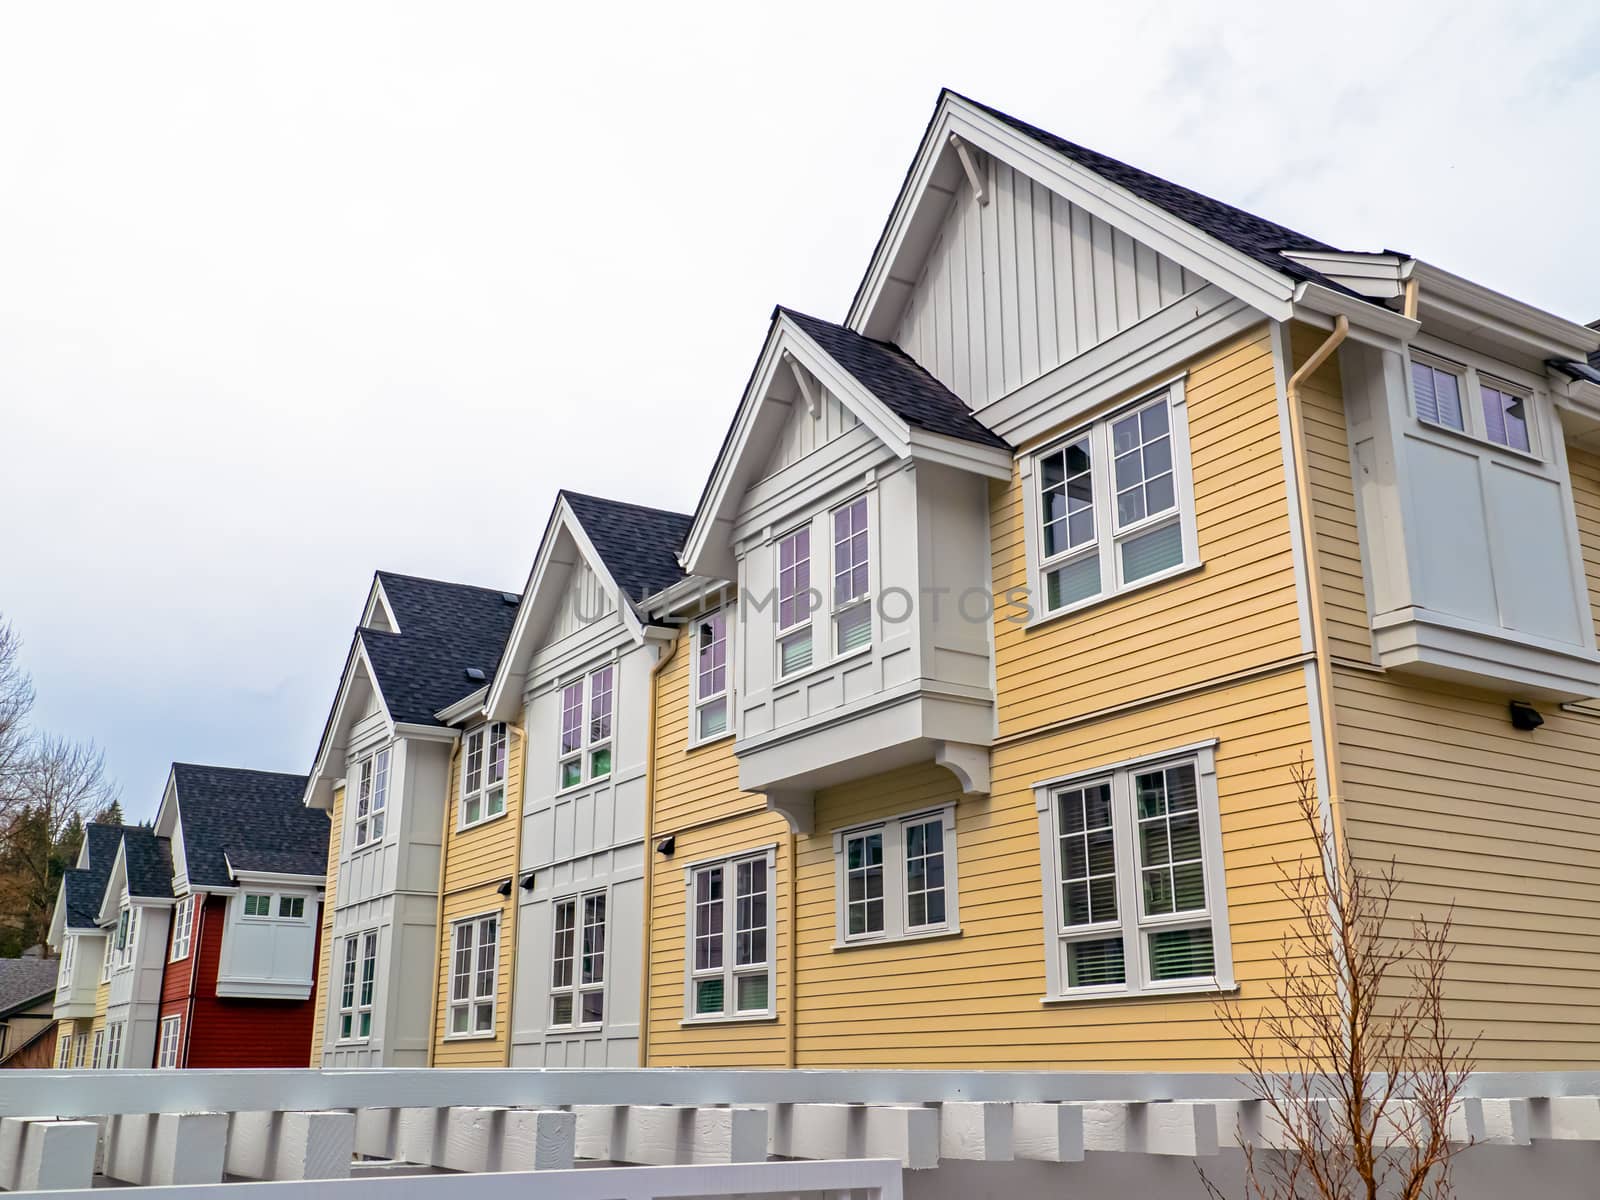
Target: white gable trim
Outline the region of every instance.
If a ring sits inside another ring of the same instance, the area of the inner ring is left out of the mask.
[[[1053,150],[950,93],[944,93],[919,150],[907,185],[896,205],[846,322],[851,329],[873,336],[892,336],[881,308],[892,283],[905,286],[909,272],[894,272],[930,187],[939,194],[938,204],[948,203],[950,190],[932,184],[945,153],[953,153],[951,134],[999,160],[1274,319],[1287,321],[1292,313],[1293,281]]]
[[[712,529],[732,522],[728,507],[737,500],[731,494],[738,466],[752,450],[750,442],[757,418],[777,373],[790,358],[808,371],[860,421],[863,426],[899,458],[918,458],[1009,481],[1012,457],[1008,450],[913,427],[886,405],[809,336],[797,323],[780,310],[772,323],[754,374],[741,402],[730,438],[715,466],[708,489],[697,511],[679,561],[690,575],[721,577],[722,573],[707,559]]]
[[[514,625],[482,706],[486,719],[517,722],[521,717],[521,698],[526,674],[539,648],[534,642],[533,622],[551,567],[555,548],[563,531],[570,535],[584,559],[609,590],[629,636],[637,644],[644,644],[645,630],[633,605],[637,599],[624,595],[564,496],[558,496],[526,585]]]
[[[358,631],[354,636],[334,705],[320,740],[315,761],[307,782],[303,803],[308,807],[326,807],[331,805],[332,782],[343,775],[344,763],[330,764],[330,755],[336,734],[343,726],[352,686],[358,670],[363,671],[370,683],[392,737],[395,725]]]
[[[360,622],[360,626],[381,629],[387,626],[387,632],[401,633],[400,626],[383,588],[380,576],[375,575],[369,597]],[[373,619],[381,614],[384,619],[381,624]]]
[[[119,839],[118,848],[103,892],[99,909],[98,921],[101,926],[116,920],[123,895],[128,893],[126,882],[125,851],[125,839]]]

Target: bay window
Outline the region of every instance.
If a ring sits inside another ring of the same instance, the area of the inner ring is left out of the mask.
[[[499,953],[498,942],[499,914],[489,914],[455,922],[452,926],[452,959],[447,1037],[477,1037],[492,1036],[494,1032]]]
[[[470,731],[467,735],[463,757],[459,824],[464,828],[499,815],[505,812],[508,735],[506,723],[499,722]]]
[[[604,1020],[604,995],[607,928],[607,894],[602,890],[557,900],[553,906],[553,930],[550,1025],[553,1029],[598,1027]]]
[[[702,617],[695,623],[694,646],[694,666],[692,677],[694,715],[691,736],[695,742],[708,741],[730,732],[730,664],[729,657],[730,609],[723,608]]]
[[[837,831],[834,835],[836,914],[836,942],[841,945],[959,932],[954,805]]]
[[[566,789],[607,778],[613,771],[614,666],[609,664],[595,670],[563,687],[560,694],[560,737],[558,759],[560,787]],[[588,718],[585,722],[586,698]]]
[[[690,916],[686,961],[686,1019],[693,1021],[749,1019],[771,1016],[774,1011],[774,949],[772,886],[776,850],[771,849],[713,862],[698,863],[686,868],[686,899]]]
[[[1474,367],[1413,347],[1410,351],[1410,380],[1415,415],[1425,424],[1451,430],[1512,450],[1533,455],[1537,449],[1533,431],[1530,390],[1484,373]]]
[[[1224,989],[1233,986],[1223,875],[1213,743],[1036,786],[1045,893],[1047,969],[1051,997]]]
[[[1034,456],[1027,468],[1034,482],[1025,492],[1029,515],[1027,535],[1035,616],[1051,616],[1199,565],[1183,388],[1181,381],[1070,434]]]

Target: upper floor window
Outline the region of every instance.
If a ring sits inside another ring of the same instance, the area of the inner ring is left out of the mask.
[[[267,918],[271,916],[272,906],[272,898],[270,894],[245,894],[244,899],[244,916],[251,917]]]
[[[138,909],[128,906],[120,910],[116,939],[118,969],[129,966],[133,960],[138,918]]]
[[[1049,872],[1045,901],[1047,925],[1054,931],[1047,969],[1052,996],[1229,988],[1232,978],[1212,748],[1208,746],[1174,757],[1120,767],[1038,788],[1037,798]]]
[[[839,944],[876,941],[959,931],[954,807],[950,805],[936,811],[919,813],[835,832],[836,939]]]
[[[775,855],[770,851],[692,866],[686,870],[690,921],[688,944],[686,1015],[690,1020],[727,1019],[768,1016],[773,1012],[773,908],[770,891]]]
[[[242,912],[244,917],[253,921],[275,919],[281,921],[298,921],[303,919],[305,910],[305,897],[300,895],[268,893],[246,893],[242,899]]]
[[[1416,416],[1424,423],[1459,432],[1509,449],[1531,454],[1536,451],[1531,422],[1531,394],[1525,389],[1450,360],[1413,348],[1411,352],[1411,384]]]
[[[553,931],[550,1024],[552,1028],[593,1027],[603,1023],[607,919],[607,896],[603,890],[557,900],[553,906]]]
[[[177,1067],[181,1040],[181,1016],[170,1016],[162,1019],[160,1026],[158,1055],[156,1065],[158,1069],[171,1069]]]
[[[386,747],[361,761],[358,768],[357,798],[354,841],[357,848],[382,840],[385,826],[386,806],[390,764],[390,749]]]
[[[833,544],[833,581],[832,594],[835,653],[841,655],[865,648],[871,643],[872,609],[869,597],[868,499],[862,496],[832,511],[831,517]]]
[[[1031,571],[1035,612],[1050,616],[1199,564],[1182,384],[1175,384],[1155,397],[1096,421],[1036,455],[1030,468],[1035,481],[1027,496],[1031,511],[1028,536],[1036,568]]]
[[[566,789],[608,777],[612,771],[612,757],[614,666],[608,664],[565,686],[561,692],[561,722],[559,752],[560,787]],[[588,721],[584,719],[587,698]]]
[[[378,934],[376,930],[345,937],[344,943],[339,1011],[340,1015],[339,1040],[366,1040],[371,1035]]]
[[[810,582],[810,529],[807,525],[782,538],[778,545],[778,604],[777,637],[779,675],[790,675],[808,669],[813,661]]]
[[[58,977],[63,987],[69,986],[75,953],[76,938],[67,934],[63,939],[63,943],[58,970]]]
[[[170,959],[175,962],[187,958],[190,951],[191,934],[193,919],[194,897],[192,893],[183,897],[176,906],[173,918],[173,933]]]
[[[102,967],[102,982],[108,980],[111,973],[117,938],[115,929],[107,929],[105,940],[105,949]]]
[[[699,742],[719,737],[730,731],[729,646],[730,627],[729,609],[724,608],[701,617],[695,624],[693,682],[693,740]]]
[[[499,722],[470,731],[467,736],[463,767],[460,813],[460,825],[469,826],[499,815],[506,810],[507,726]]]
[[[452,927],[453,948],[449,1010],[449,1036],[491,1036],[494,1032],[498,967],[498,915],[492,914],[456,922]]]

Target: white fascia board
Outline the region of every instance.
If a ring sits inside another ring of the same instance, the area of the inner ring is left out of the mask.
[[[489,688],[489,684],[485,685],[453,704],[435,712],[435,718],[448,725],[472,721],[482,715]]]
[[[952,133],[1028,177],[1277,320],[1289,319],[1294,284],[1286,274],[1275,271],[956,97],[946,93],[914,162],[911,186],[905,190],[867,273],[867,279],[845,322],[852,329],[865,332],[890,281],[891,272]]]
[[[710,601],[717,601],[734,586],[732,581],[697,575],[691,575],[652,597],[644,607],[650,620],[658,620],[698,610]],[[651,625],[646,628],[646,636],[676,636],[676,629],[669,626]]]
[[[732,435],[714,468],[705,496],[697,511],[679,561],[691,575],[708,575],[706,555],[711,530],[729,519],[724,510],[733,500],[730,493],[740,463],[751,450],[750,439],[758,414],[786,354],[791,356],[849,409],[869,431],[901,457],[909,456],[909,426],[878,400],[780,310],[772,324],[750,384],[741,400]]]
[[[352,643],[335,702],[322,736],[312,770],[308,777],[303,803],[307,807],[331,807],[332,780],[343,771],[344,762],[330,763],[329,756],[336,732],[343,726],[351,688],[358,669],[365,671],[392,737],[396,727],[358,632],[352,638]]]
[[[394,736],[407,738],[413,740],[452,743],[460,736],[460,731],[452,728],[412,723],[396,723],[393,727]]]
[[[243,884],[251,883],[283,887],[297,887],[315,889],[323,888],[325,881],[325,875],[314,875],[291,873],[242,870],[233,868],[230,863],[231,874],[238,883]]]
[[[1419,300],[1423,308],[1434,306],[1445,308],[1508,339],[1528,346],[1531,353],[1581,360],[1600,347],[1600,330],[1552,314],[1417,259],[1411,274],[1419,282]]]
[[[1347,316],[1350,326],[1349,338],[1395,351],[1411,341],[1421,326],[1420,322],[1377,304],[1319,284],[1306,282],[1296,288],[1292,318],[1320,328],[1331,328],[1337,316]]]
[[[363,615],[360,623],[361,627],[374,627],[373,617],[381,610],[392,632],[401,633],[399,624],[381,583],[381,577],[375,573],[367,604],[363,611]]]
[[[915,460],[939,464],[1008,483],[1012,477],[1013,454],[1010,450],[912,427],[908,433],[909,456]]]

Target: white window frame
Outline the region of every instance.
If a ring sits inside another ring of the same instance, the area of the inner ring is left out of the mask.
[[[588,669],[580,675],[566,679],[557,685],[557,792],[568,792],[613,778],[617,768],[615,756],[619,663],[614,659]],[[568,750],[564,744],[567,693],[575,686],[579,689],[579,745]],[[597,681],[609,671],[609,708],[604,736],[597,736],[594,709]],[[594,772],[594,756],[601,750],[611,755],[604,773]],[[577,780],[571,783],[564,783],[566,767],[573,763],[577,763]]]
[[[939,807],[917,810],[876,821],[842,827],[833,833],[835,900],[835,949],[956,935],[960,933],[956,817],[954,803]],[[909,889],[906,852],[907,828],[939,820],[942,829],[944,868],[945,920],[913,927],[909,923]],[[878,832],[883,837],[884,929],[853,934],[849,932],[849,918],[847,846],[852,839]]]
[[[76,937],[70,933],[65,933],[63,937],[62,949],[58,969],[58,990],[65,990],[71,987],[71,977],[75,955]]]
[[[1466,438],[1481,446],[1526,460],[1547,462],[1539,411],[1539,388],[1508,378],[1508,373],[1480,365],[1473,356],[1454,346],[1443,346],[1440,350],[1411,344],[1407,350],[1405,385],[1410,414],[1422,429],[1455,438]],[[1423,418],[1418,406],[1413,369],[1417,364],[1456,377],[1465,426],[1461,429]],[[1524,417],[1529,443],[1527,450],[1492,439],[1489,435],[1483,405],[1483,390],[1485,386],[1521,399],[1524,404]]]
[[[87,1064],[89,1040],[88,1032],[76,1033],[72,1039],[73,1047],[73,1056],[72,1063],[73,1069],[84,1069]]]
[[[456,919],[451,923],[447,983],[445,1041],[483,1040],[495,1038],[498,1015],[497,995],[504,929],[501,911],[494,910]],[[486,943],[485,928],[492,924],[494,933],[493,958],[487,992],[482,988],[484,969],[480,960]],[[468,958],[464,995],[457,997],[457,985],[462,976],[458,959],[464,949]],[[489,1015],[487,1028],[479,1028],[477,1017],[485,1005]],[[455,1021],[458,1012],[465,1014],[467,1028],[456,1032]]]
[[[176,1069],[181,1040],[182,1019],[179,1014],[162,1018],[159,1028],[158,1053],[156,1065],[157,1069]]]
[[[189,956],[193,921],[194,893],[188,893],[179,899],[174,909],[172,942],[169,961],[174,962],[182,961]]]
[[[338,1001],[337,1015],[339,1020],[337,1044],[363,1044],[370,1041],[376,991],[377,960],[379,948],[379,934],[375,928],[346,934],[341,939],[339,986],[334,998]],[[367,979],[367,965],[372,963],[372,979]],[[365,1016],[367,1028],[362,1030],[361,1021]],[[345,1027],[347,1018],[349,1023],[349,1033]]]
[[[558,1033],[595,1030],[603,1027],[608,1016],[609,999],[606,994],[606,977],[612,949],[611,920],[613,913],[609,889],[602,888],[576,893],[567,893],[553,899],[551,906],[552,957],[547,1014],[547,1028]],[[571,906],[573,918],[570,930],[571,945],[563,945],[559,913],[566,906]],[[601,1015],[599,1020],[586,1019],[584,1013],[585,996],[600,996]],[[590,932],[593,928],[599,930],[598,971],[593,970],[590,960],[596,956],[590,945]],[[568,1020],[563,1023],[556,1018],[558,1001],[566,1001]],[[599,923],[593,923],[596,903],[600,906]]]
[[[107,1043],[105,1064],[107,1069],[114,1069],[121,1067],[121,1058],[124,1033],[124,1022],[115,1022],[107,1024]]]
[[[105,1036],[105,1027],[94,1030],[91,1059],[91,1069],[98,1069],[102,1068]]]
[[[1181,375],[1142,391],[1136,399],[1119,405],[1057,437],[1020,460],[1019,469],[1023,481],[1024,527],[1030,601],[1029,627],[1159,584],[1200,567],[1185,383]],[[1115,422],[1165,399],[1172,459],[1174,507],[1119,527],[1114,479],[1115,459],[1111,430]],[[1042,459],[1085,437],[1088,441],[1095,529],[1091,540],[1045,558],[1044,513],[1040,495]],[[1121,548],[1129,542],[1175,523],[1181,532],[1181,553],[1178,563],[1132,581],[1124,581]],[[1048,608],[1047,574],[1092,556],[1097,560],[1100,586],[1096,593],[1052,609]]]
[[[510,744],[509,728],[505,722],[493,722],[479,725],[468,731],[464,738],[459,781],[458,830],[472,828],[506,815],[507,802]],[[478,808],[477,816],[469,817],[468,807],[476,801]],[[499,807],[490,812],[490,800],[498,793]],[[477,765],[474,773],[474,756]]]
[[[386,832],[387,798],[390,786],[393,762],[392,747],[386,745],[376,749],[360,759],[353,773],[356,783],[356,802],[353,807],[354,819],[352,836],[353,852],[367,850],[382,844]]]
[[[722,1024],[773,1019],[776,1015],[776,963],[777,957],[775,912],[777,905],[776,844],[722,857],[698,861],[685,865],[684,1025]],[[755,975],[762,970],[762,963],[737,964],[737,869],[740,864],[759,861],[765,863],[765,948],[766,1008],[759,1010],[738,1010],[738,977]],[[723,872],[721,932],[721,966],[695,970],[698,915],[695,901],[698,879],[701,874],[720,868]],[[723,983],[723,1012],[719,1014],[697,1014],[695,1010],[695,983],[721,976]]]
[[[71,1055],[73,1036],[63,1030],[58,1035],[58,1047],[56,1068],[60,1070],[70,1069]]]
[[[875,591],[875,569],[873,547],[875,533],[871,500],[867,493],[861,492],[830,508],[826,515],[827,542],[829,551],[827,560],[829,628],[829,646],[833,662],[871,652],[876,639],[874,603]],[[837,555],[840,543],[836,523],[838,516],[860,504],[864,523],[859,531],[851,531],[851,541],[858,535],[864,539],[866,546],[866,558],[860,565],[866,569],[867,581],[864,590],[841,601],[838,594],[839,578]],[[865,609],[868,633],[866,640],[858,646],[844,648],[840,639],[843,618],[859,609]]]
[[[130,968],[133,962],[138,925],[138,909],[129,902],[120,907],[118,923],[116,929],[117,951],[115,970],[119,972]]]
[[[734,689],[736,605],[730,603],[701,614],[692,621],[690,672],[691,708],[688,744],[692,748],[736,736]],[[723,628],[724,663],[723,689],[701,693],[700,655],[705,646],[704,633],[707,627],[719,617]],[[719,701],[724,705],[724,727],[720,732],[702,734],[702,712]]]
[[[112,925],[105,931],[105,948],[102,966],[101,982],[108,982],[113,971],[117,925]]]
[[[815,562],[814,545],[817,539],[813,520],[809,519],[776,536],[772,542],[774,593],[773,679],[780,682],[807,674],[821,665],[812,599],[815,585],[811,577],[811,569]],[[783,584],[782,548],[785,544],[803,533],[807,536],[806,586],[798,587],[790,599],[801,602],[804,610],[799,619],[787,625],[782,624]],[[791,671],[784,671],[784,646],[802,636],[809,639],[810,647],[807,662]]]
[[[1220,813],[1215,760],[1215,738],[1034,783],[1042,868],[1047,995],[1041,999],[1046,1003],[1124,996],[1229,992],[1235,989],[1220,823]],[[1185,763],[1192,763],[1195,769],[1206,903],[1203,909],[1145,917],[1140,894],[1140,863],[1132,785],[1133,775]],[[1057,794],[1099,781],[1110,781],[1115,863],[1117,919],[1069,928],[1062,924]],[[1146,950],[1148,934],[1166,928],[1186,928],[1208,925],[1212,935],[1213,975],[1161,982],[1152,979]],[[1108,939],[1121,931],[1125,983],[1067,987],[1066,948],[1074,941]]]

